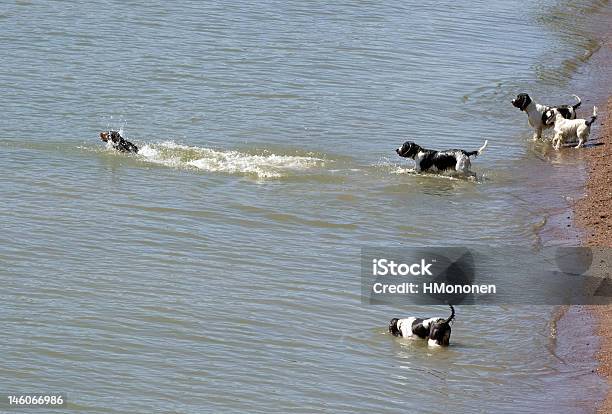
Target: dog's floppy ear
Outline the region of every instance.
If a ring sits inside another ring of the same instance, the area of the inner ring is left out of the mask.
[[[552,112],[550,109],[546,109],[542,116],[542,117],[545,124],[549,124],[552,116]]]
[[[512,101],[513,106],[517,107],[518,108],[522,111],[524,111],[531,102],[531,99],[529,95],[525,93],[519,93],[516,98]]]
[[[395,336],[400,336],[401,333],[397,325],[397,324],[399,320],[398,318],[394,318],[389,322],[389,325],[388,329],[391,334]]]
[[[525,100],[528,104],[531,100],[530,96],[526,93],[520,93],[516,96],[521,100]]]
[[[430,330],[428,337],[429,340],[434,340],[438,345],[443,346],[448,346],[452,330],[449,322],[454,315],[454,311],[452,316],[447,319],[438,319],[435,323],[431,323]]]
[[[396,150],[397,154],[402,157],[409,157],[412,155],[410,155],[413,150],[413,146],[417,145],[410,141],[405,141],[402,146]]]
[[[551,124],[554,119],[556,115],[555,109],[554,108],[552,109],[548,109],[544,112],[543,116],[543,120],[546,125],[547,125]]]

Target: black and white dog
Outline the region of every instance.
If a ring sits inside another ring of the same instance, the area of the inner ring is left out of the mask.
[[[100,133],[100,139],[104,142],[110,142],[113,148],[121,152],[137,153],[139,150],[137,146],[123,138],[118,131],[105,131]]]
[[[567,119],[556,109],[547,110],[547,122],[553,123],[555,134],[552,141],[555,150],[559,150],[562,144],[567,140],[578,140],[578,143],[575,148],[581,148],[587,140],[590,134],[591,126],[597,118],[597,108],[595,105],[590,120],[582,119]]]
[[[573,105],[550,106],[539,104],[532,100],[528,94],[524,93],[519,93],[516,98],[511,101],[513,106],[527,113],[528,117],[528,123],[534,130],[533,140],[541,139],[543,129],[551,128],[552,124],[546,118],[546,113],[548,110],[555,109],[566,119],[576,119],[576,110],[581,104],[581,100],[577,95],[573,95],[577,101],[577,103]]]
[[[449,346],[451,331],[451,322],[455,316],[455,311],[452,305],[449,305],[451,310],[451,314],[447,319],[437,317],[426,319],[416,317],[412,317],[403,319],[394,318],[390,321],[388,329],[392,335],[405,338],[416,337],[423,339],[428,339],[428,346]]]
[[[402,146],[396,149],[397,154],[401,157],[414,159],[416,164],[415,170],[419,172],[424,171],[436,171],[453,170],[465,174],[469,173],[471,164],[469,157],[479,155],[483,152],[489,142],[486,139],[484,143],[478,150],[468,152],[463,150],[455,149],[440,151],[425,149],[413,142],[409,141],[405,142]]]

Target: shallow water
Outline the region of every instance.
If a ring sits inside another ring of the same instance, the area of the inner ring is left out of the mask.
[[[496,244],[543,245],[541,227],[552,214],[563,215],[571,198],[578,194],[582,171],[579,153],[551,151],[549,145],[531,142],[525,116],[508,103],[517,92],[527,91],[544,102],[569,102],[589,64],[585,56],[597,49],[596,24],[611,11],[607,1],[563,2],[496,1],[413,5],[399,2],[241,2],[240,6],[194,2],[95,2],[17,1],[0,9],[1,64],[0,199],[2,231],[0,235],[0,312],[5,328],[0,335],[0,390],[68,392],[68,412],[429,412],[534,411],[543,405],[555,412],[588,412],[601,386],[586,367],[568,366],[550,348],[549,307],[459,307],[450,349],[432,351],[419,342],[400,342],[385,333],[388,320],[395,316],[446,314],[445,308],[364,306],[360,300],[359,253],[362,246]],[[476,149],[489,138],[489,149],[472,163],[477,180],[412,173],[412,164],[398,158],[392,150],[409,138],[426,147]],[[97,134],[108,127],[118,129],[143,149],[139,155],[117,154],[103,145]],[[591,111],[587,96],[581,109]]]

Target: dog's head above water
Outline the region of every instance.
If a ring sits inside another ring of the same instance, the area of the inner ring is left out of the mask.
[[[401,320],[398,318],[394,318],[390,320],[388,328],[389,333],[390,333],[394,336],[401,336],[401,331],[398,326],[398,322]]]
[[[112,131],[104,131],[100,133],[100,139],[104,142],[108,142],[110,138],[111,142],[116,143],[120,141],[122,137],[121,136],[118,131],[114,131],[110,130]]]
[[[525,93],[520,93],[511,102],[513,106],[523,111],[527,108],[532,101],[529,95]]]
[[[414,158],[422,148],[418,145],[415,143],[410,141],[406,141],[402,146],[396,149],[396,153],[401,157],[410,158],[414,159]]]
[[[554,108],[550,108],[552,109],[547,109],[544,113],[542,117],[543,120],[545,125],[552,125],[555,123],[555,119],[557,114],[557,110]]]
[[[439,319],[435,321],[430,324],[430,333],[428,339],[428,345],[449,346],[450,339],[451,333],[451,327],[450,322],[451,318],[447,319]],[[454,310],[453,315],[454,317]]]

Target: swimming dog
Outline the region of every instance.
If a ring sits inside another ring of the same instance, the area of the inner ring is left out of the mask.
[[[552,109],[557,109],[562,116],[567,119],[576,119],[576,110],[581,104],[581,100],[577,95],[573,95],[577,102],[576,104],[572,105],[549,106],[536,103],[527,93],[520,93],[511,102],[513,106],[527,113],[528,117],[528,123],[534,130],[533,141],[540,139],[543,129],[548,129],[553,125],[547,122],[546,117],[546,111]]]
[[[416,165],[417,172],[426,171],[435,171],[454,170],[461,173],[469,173],[471,164],[469,156],[477,156],[481,154],[487,146],[488,142],[486,139],[484,143],[478,150],[469,152],[457,149],[452,149],[444,151],[429,150],[421,147],[415,143],[410,141],[405,142],[403,145],[395,150],[400,157],[415,159]]]
[[[574,140],[578,139],[578,143],[575,148],[579,148],[582,147],[589,137],[591,126],[597,118],[597,108],[595,105],[590,120],[580,119],[565,119],[563,115],[556,109],[547,110],[547,121],[552,123],[554,120],[554,128],[555,134],[552,141],[554,149],[558,151],[565,140]]]
[[[100,139],[104,142],[110,142],[113,148],[121,152],[138,153],[138,147],[132,143],[126,140],[122,137],[118,131],[106,131],[100,133]]]
[[[403,319],[394,318],[390,321],[388,329],[392,335],[405,338],[416,337],[423,339],[428,339],[428,346],[448,346],[451,333],[451,322],[455,316],[455,311],[452,305],[449,306],[451,310],[451,314],[447,319],[434,317],[426,319],[415,317],[411,317]]]

